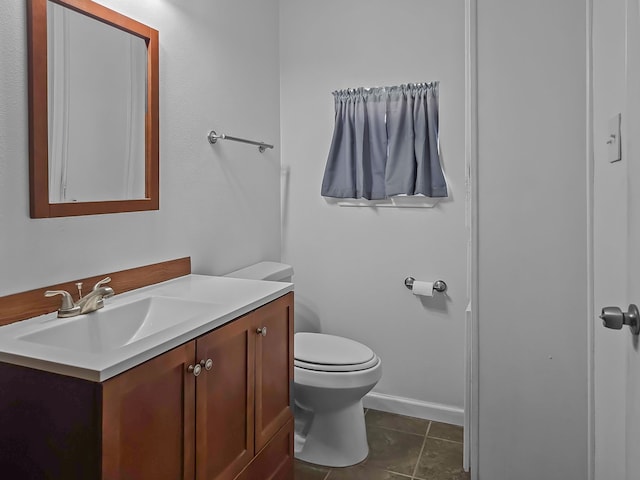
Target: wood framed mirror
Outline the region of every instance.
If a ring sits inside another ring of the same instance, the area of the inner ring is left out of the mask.
[[[159,120],[158,31],[90,0],[27,0],[29,85],[29,130],[30,214],[32,218],[60,217],[151,210],[159,210]]]

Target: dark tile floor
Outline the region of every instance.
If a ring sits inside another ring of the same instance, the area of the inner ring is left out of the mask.
[[[295,480],[466,480],[471,477],[462,470],[463,444],[463,432],[461,427],[373,410],[366,410],[365,417],[370,451],[367,459],[358,465],[345,468],[330,468],[313,465],[295,460]]]

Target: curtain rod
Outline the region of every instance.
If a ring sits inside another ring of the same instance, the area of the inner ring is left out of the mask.
[[[439,88],[439,81],[432,81],[430,82],[412,83],[390,86],[359,87],[353,88],[348,88],[335,90],[332,94],[351,93],[356,93],[362,91],[391,90],[389,91],[396,90],[422,88]]]
[[[255,141],[232,136],[227,135],[223,134],[217,134],[213,129],[208,135],[208,139],[209,143],[214,144],[216,143],[218,139],[225,140],[229,140],[258,146],[259,152],[264,152],[268,148],[273,149],[275,146],[259,141]]]

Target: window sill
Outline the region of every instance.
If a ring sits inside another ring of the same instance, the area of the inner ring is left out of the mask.
[[[422,196],[395,196],[388,199],[377,200],[355,199],[327,199],[329,203],[336,204],[341,207],[368,207],[415,208],[434,208],[443,198],[434,198]]]

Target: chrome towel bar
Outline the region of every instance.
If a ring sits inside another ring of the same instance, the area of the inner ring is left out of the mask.
[[[264,152],[268,148],[272,149],[275,147],[273,145],[262,142],[250,140],[223,134],[217,134],[213,129],[208,135],[208,139],[209,143],[214,144],[220,139],[223,140],[228,140],[240,142],[258,146],[259,152]]]

